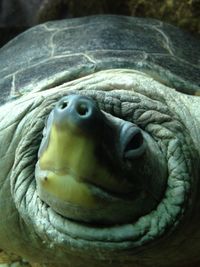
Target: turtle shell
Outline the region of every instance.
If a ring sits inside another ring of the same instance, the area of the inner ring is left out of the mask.
[[[34,27],[21,34],[4,46],[0,51],[0,60],[1,64],[0,77],[0,104],[4,103],[10,100],[32,91],[37,91],[44,90],[74,79],[102,70],[116,68],[122,68],[135,69],[147,73],[155,79],[181,92],[194,95],[200,94],[200,41],[189,34],[171,25],[152,19],[147,19],[131,17],[107,15],[102,15],[48,22]]]

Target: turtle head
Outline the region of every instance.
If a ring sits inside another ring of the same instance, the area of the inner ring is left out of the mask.
[[[98,106],[93,99],[84,96],[74,95],[69,95],[60,100],[50,114],[43,132],[43,136],[38,155],[38,161],[36,167],[36,174],[37,188],[40,198],[59,214],[79,221],[92,222],[111,223],[115,222],[120,223],[126,220],[134,220],[143,213],[147,212],[155,206],[156,202],[155,196],[147,193],[149,185],[148,178],[142,179],[142,172],[148,173],[148,169],[151,164],[147,142],[144,133],[139,127],[132,123],[113,116],[100,110]],[[156,194],[161,195],[161,188]]]

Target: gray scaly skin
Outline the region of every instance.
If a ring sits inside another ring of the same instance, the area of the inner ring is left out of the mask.
[[[189,89],[190,80],[165,74],[162,69],[157,77],[155,70],[148,71],[140,65],[139,70],[130,66],[135,64],[135,61],[126,57],[116,62],[113,55],[109,49],[100,51],[102,58],[98,58],[98,49],[93,52],[93,57],[88,56],[90,50],[88,38],[84,39],[84,31],[82,39],[87,41],[81,49],[86,50],[71,58],[79,57],[78,66],[72,64],[66,72],[61,72],[52,77],[50,72],[42,81],[43,73],[35,80],[33,75],[30,86],[25,78],[20,80],[20,70],[16,73],[12,83],[8,82],[11,76],[5,76],[7,82],[1,81],[4,86],[12,84],[11,97],[21,95],[18,99],[6,103],[0,107],[0,167],[1,171],[0,180],[0,249],[18,255],[32,263],[37,263],[47,266],[78,266],[155,267],[164,267],[193,266],[200,260],[199,255],[200,242],[199,217],[200,194],[199,177],[200,143],[199,131],[200,119],[199,112],[200,100],[198,96],[188,95],[178,92],[174,89],[193,92],[200,88],[197,82],[190,76],[194,81]],[[106,224],[87,223],[70,219],[60,215],[39,198],[35,176],[35,167],[38,160],[38,153],[46,120],[58,101],[64,97],[73,94],[83,95],[92,98],[101,110],[113,116],[135,124],[144,132],[151,154],[138,161],[133,175],[142,180],[146,177],[150,177],[151,184],[155,185],[159,179],[164,180],[164,191],[157,204],[149,211],[130,222]],[[111,28],[116,25],[130,29],[132,18],[113,17],[88,18],[90,24],[104,25],[104,33],[107,25],[112,22]],[[80,27],[76,23],[83,23],[85,19],[66,22],[66,28]],[[38,58],[29,58],[26,64],[34,64],[40,59],[37,54],[32,53]],[[2,50],[2,59],[6,54],[6,49],[12,49],[12,42]],[[120,49],[117,45],[122,45],[119,40],[113,44],[117,55]],[[162,82],[168,78],[172,80],[167,85]],[[27,86],[16,88],[22,81]],[[106,42],[105,46],[111,43],[112,38],[106,35],[110,42]],[[52,49],[54,38],[49,42]],[[48,24],[41,27],[49,30]],[[152,25],[159,22],[151,21]],[[16,66],[11,66],[11,72]],[[144,25],[142,19],[139,24]],[[106,53],[112,57],[107,58]],[[3,71],[8,71],[4,66]],[[57,55],[57,59],[63,58]],[[24,68],[27,74],[29,70]],[[195,65],[194,70],[198,71]],[[160,168],[159,163],[164,167]]]

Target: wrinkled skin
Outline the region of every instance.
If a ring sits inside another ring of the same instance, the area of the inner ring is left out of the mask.
[[[118,69],[112,53],[110,62],[104,57],[108,69],[103,71],[96,61],[81,52],[81,57],[91,62],[84,76],[85,61],[79,65],[78,72],[70,65],[74,79],[71,81],[62,79],[71,76],[61,72],[59,79],[63,82],[55,83],[55,77],[37,76],[38,67],[33,74],[35,83],[28,84],[32,91],[27,88],[16,88],[23,79],[22,72],[15,72],[16,65],[10,66],[10,71],[13,71],[12,95],[21,97],[2,105],[0,109],[0,139],[1,143],[0,156],[0,249],[18,255],[33,264],[44,266],[65,266],[82,267],[86,266],[135,267],[186,267],[198,265],[200,244],[199,217],[200,194],[199,177],[200,142],[199,131],[199,109],[200,101],[198,96],[188,95],[175,91],[171,85],[178,84],[180,89],[186,91],[192,78],[189,72],[184,81],[170,73],[160,79],[155,73],[123,68],[122,57]],[[64,105],[66,99],[77,97],[87,97],[93,104],[100,120],[96,131],[91,127],[74,123],[74,118],[68,122],[69,116],[57,116],[59,107],[65,111],[69,104]],[[135,145],[127,146],[127,131],[122,131],[126,125],[130,125],[134,133],[136,128],[141,134],[143,142],[138,142],[138,148],[145,144],[139,153],[132,153]],[[4,88],[10,82],[9,77],[1,82],[3,94],[8,95]],[[195,81],[187,91],[195,93],[199,88]],[[80,147],[84,148],[86,143],[87,149],[82,160]],[[46,78],[49,86],[41,88],[45,84],[40,78]],[[51,33],[47,27],[40,27],[41,31],[46,30]],[[51,55],[55,51],[51,40]],[[162,83],[170,78],[168,86]],[[24,80],[26,83],[28,75],[26,71]],[[198,70],[194,65],[189,70]],[[116,23],[117,19],[107,18]],[[8,70],[4,66],[2,74]],[[117,68],[110,68],[114,63]],[[104,46],[112,44],[108,41]],[[78,149],[76,141],[81,145]],[[122,22],[121,27],[127,27]],[[45,182],[50,182],[45,188]],[[173,65],[178,74],[179,70]],[[95,25],[91,22],[91,29]],[[161,69],[163,76],[165,71]],[[93,56],[97,55],[95,50]]]
[[[1,152],[1,163],[3,172],[1,176],[1,204],[1,225],[0,229],[1,247],[5,250],[10,250],[32,261],[48,263],[53,266],[85,266],[90,263],[94,266],[102,266],[106,263],[110,266],[169,266],[165,259],[166,255],[172,255],[170,259],[170,266],[181,266],[185,261],[190,262],[198,257],[198,215],[195,211],[198,207],[198,173],[197,169],[200,149],[199,144],[198,127],[199,121],[198,112],[199,98],[181,94],[172,90],[165,94],[167,88],[142,73],[126,70],[113,70],[111,71],[103,71],[50,90],[25,96],[15,102],[3,106],[1,110],[1,118],[3,122],[1,132],[1,139],[4,144],[4,148]],[[63,96],[67,95],[69,90],[78,90],[78,94],[86,94],[97,100],[101,109],[107,112],[116,112],[117,116],[125,118],[137,124],[145,131],[156,138],[164,153],[173,166],[184,170],[180,175],[184,177],[183,184],[180,179],[173,186],[174,174],[168,170],[171,176],[167,178],[170,187],[175,186],[171,192],[169,187],[163,196],[167,210],[160,204],[156,210],[163,222],[163,227],[157,222],[153,227],[154,213],[150,213],[133,224],[133,229],[130,225],[105,227],[100,231],[96,228],[97,237],[93,231],[94,238],[104,240],[104,234],[117,230],[117,235],[121,233],[121,237],[115,237],[119,240],[126,237],[126,227],[131,227],[133,234],[139,234],[140,238],[127,242],[109,243],[114,237],[110,236],[103,246],[100,242],[75,239],[63,233],[65,222],[76,235],[90,235],[90,230],[85,226],[72,223],[49,210],[38,198],[34,178],[34,168],[37,158],[37,152],[41,137],[41,132],[44,126],[44,114],[48,114],[57,101]],[[142,236],[148,239],[151,235],[159,237],[161,229],[159,227],[167,228],[168,224],[173,230],[173,235],[168,232],[167,237],[148,246],[148,244],[139,249],[133,248],[139,244],[146,243]],[[175,227],[174,223],[167,219],[166,215],[171,216],[177,221],[181,220],[179,227]],[[140,236],[140,232],[145,223],[148,231]],[[6,121],[8,110],[12,115],[12,120]],[[123,88],[123,92],[113,88],[113,84],[117,88]],[[191,120],[184,119],[189,113]],[[187,248],[187,255],[181,252]],[[10,110],[14,103],[15,109]],[[32,163],[27,166],[27,160]],[[106,99],[113,99],[108,103]],[[186,226],[190,220],[190,227]],[[103,77],[107,77],[106,82]],[[6,205],[6,210],[2,207]]]

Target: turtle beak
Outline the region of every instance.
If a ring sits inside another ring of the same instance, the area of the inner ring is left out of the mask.
[[[69,171],[75,173],[77,181],[82,177],[88,177],[90,173],[90,169],[95,162],[94,161],[95,148],[100,138],[100,134],[98,134],[100,128],[104,122],[104,117],[102,112],[98,108],[93,100],[83,96],[71,95],[63,98],[59,101],[51,113],[47,122],[45,144],[42,144],[39,152],[40,163],[41,169],[47,169],[51,167],[58,172],[65,173]]]
[[[88,207],[92,207],[95,201],[86,183],[91,179],[95,182],[96,179],[101,176],[108,177],[109,173],[104,167],[100,166],[95,154],[95,150],[101,136],[98,132],[103,125],[104,117],[103,113],[98,108],[94,101],[86,97],[75,95],[71,95],[61,99],[55,107],[49,117],[47,122],[47,126],[43,133],[44,137],[39,150],[39,160],[37,165],[36,178],[40,196],[46,200],[47,196],[47,193],[55,197],[64,201]]]

